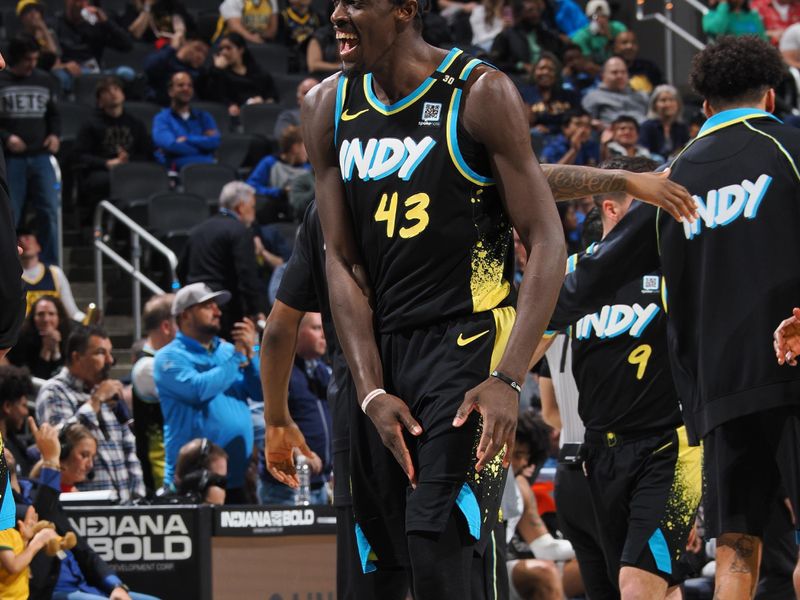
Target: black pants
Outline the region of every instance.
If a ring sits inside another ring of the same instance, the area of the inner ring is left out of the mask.
[[[573,544],[587,596],[590,600],[615,600],[620,598],[616,584],[609,579],[608,571],[599,537],[588,484],[580,465],[560,465],[557,469],[555,484],[555,497],[559,527],[566,538]]]

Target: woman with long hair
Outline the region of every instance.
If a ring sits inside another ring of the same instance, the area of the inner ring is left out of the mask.
[[[680,94],[676,88],[667,84],[656,86],[650,98],[648,113],[648,119],[640,124],[639,139],[639,144],[645,147],[653,154],[668,158],[683,147],[689,141],[689,128],[682,120],[683,104]]]
[[[219,38],[213,59],[213,65],[202,87],[204,99],[224,103],[228,108],[229,114],[233,117],[238,117],[242,106],[248,104],[277,102],[279,98],[275,84],[271,76],[258,65],[249,50],[245,39],[239,33],[229,33]]]
[[[65,347],[71,328],[71,322],[61,301],[54,296],[44,295],[35,301],[22,327],[18,343],[7,355],[8,361],[17,366],[27,366],[34,377],[48,379],[59,371],[66,361]]]

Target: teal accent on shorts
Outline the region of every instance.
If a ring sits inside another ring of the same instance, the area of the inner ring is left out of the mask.
[[[795,533],[795,540],[797,545],[800,545],[800,530],[796,530]]]
[[[471,536],[476,540],[480,539],[481,526],[480,511],[478,503],[473,491],[467,483],[464,483],[456,500],[456,504],[463,514],[467,522]]]
[[[649,540],[648,544],[656,563],[657,568],[661,571],[668,574],[672,574],[672,561],[667,543],[662,531],[658,527]]]
[[[373,572],[377,570],[376,566],[369,557],[372,552],[372,548],[363,531],[357,523],[355,529],[356,538],[361,565],[362,571],[365,574]]]

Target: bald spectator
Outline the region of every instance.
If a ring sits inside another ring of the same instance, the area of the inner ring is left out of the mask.
[[[214,154],[220,143],[220,133],[212,115],[206,111],[192,108],[190,104],[194,96],[194,87],[191,76],[185,72],[174,73],[170,80],[168,91],[171,102],[170,107],[164,109],[155,116],[153,122],[153,141],[157,149],[156,158],[168,168],[176,171],[188,164],[215,162]]]
[[[313,87],[319,83],[317,79],[310,77],[301,81],[298,86],[296,91],[297,107],[284,110],[280,113],[276,122],[274,130],[274,135],[275,139],[280,139],[287,126],[300,126],[300,108],[306,95]]]
[[[209,49],[208,45],[204,40],[197,38],[181,38],[161,50],[148,56],[145,60],[143,69],[147,82],[146,98],[163,106],[170,105],[170,97],[168,91],[170,81],[176,73],[184,72],[189,74],[193,83],[197,81],[203,72],[201,68],[207,59]]]
[[[784,60],[790,67],[794,67],[800,69],[800,23],[796,23],[786,29],[781,38],[779,47]]]
[[[642,122],[646,117],[648,106],[648,99],[646,95],[635,91],[629,85],[628,69],[622,58],[612,57],[605,62],[602,74],[601,86],[587,93],[582,102],[583,106],[590,114],[595,121],[595,125],[599,127],[598,121],[607,126],[621,115],[630,115],[638,122]]]
[[[580,46],[583,54],[597,64],[601,64],[611,56],[611,45],[616,36],[627,29],[623,23],[610,19],[611,13],[607,0],[589,0],[586,6],[586,16],[590,19],[590,23],[577,31],[571,36],[573,42]]]
[[[623,59],[628,69],[630,87],[634,90],[650,94],[655,87],[663,83],[662,72],[654,62],[639,57],[639,46],[636,34],[632,31],[625,31],[618,34],[614,39],[613,54]]]
[[[170,312],[174,298],[174,294],[161,294],[152,297],[145,305],[143,312],[143,322],[146,335],[142,349],[137,352],[131,375],[133,397],[134,431],[138,456],[142,465],[145,486],[149,490],[155,490],[161,487],[164,478],[165,456],[163,433],[164,422],[153,374],[155,353],[174,339],[177,330],[175,319]]]

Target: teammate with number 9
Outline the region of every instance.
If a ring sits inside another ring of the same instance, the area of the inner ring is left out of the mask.
[[[583,283],[572,274],[582,257],[593,253],[593,244],[584,253],[568,258],[568,274],[550,325],[553,331],[572,325],[573,371],[579,392],[579,414],[586,427],[584,464],[597,517],[603,552],[611,581],[618,583],[623,600],[630,597],[664,598],[670,587],[678,585],[685,577],[677,561],[684,550],[701,494],[700,447],[689,447],[667,354],[666,318],[667,300],[660,271],[643,276],[618,289],[611,289],[595,303],[602,308],[572,324],[570,315],[578,314],[571,302],[570,291]],[[604,238],[632,207],[633,197],[620,192],[595,196],[595,204],[601,212]],[[605,162],[604,168],[620,168],[636,171],[651,171],[656,165],[647,159],[620,158]]]

